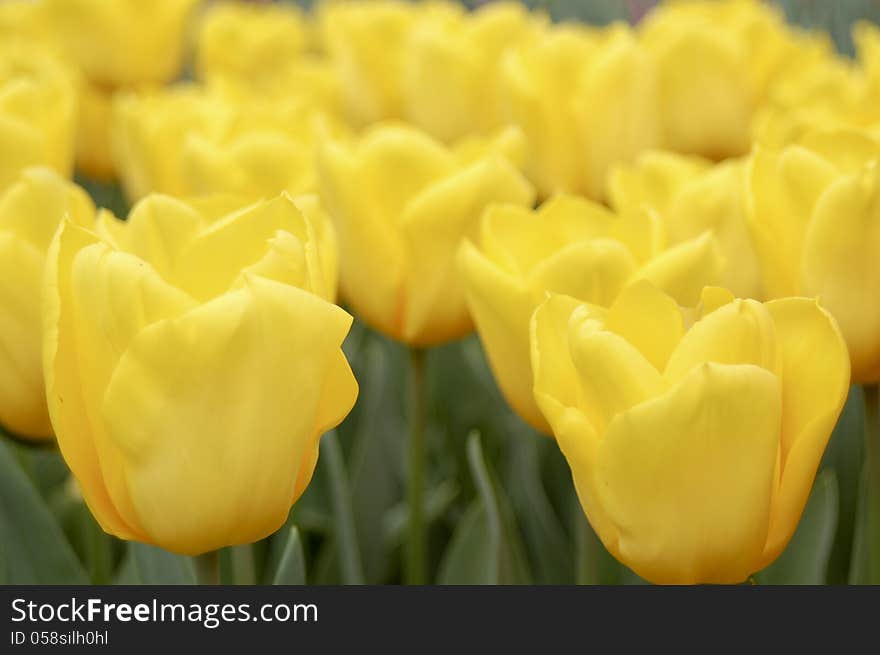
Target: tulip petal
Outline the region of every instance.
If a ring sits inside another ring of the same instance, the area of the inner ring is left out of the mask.
[[[643,578],[656,583],[739,583],[754,572],[766,539],[772,486],[777,455],[781,408],[781,387],[775,376],[756,366],[703,364],[668,393],[615,417],[601,442],[596,463],[596,486],[601,506],[619,531],[618,556]]]
[[[578,373],[580,384],[580,408],[599,434],[603,434],[606,426],[616,415],[662,392],[665,386],[662,376],[637,348],[623,337],[607,330],[607,315],[605,324],[591,313],[585,313],[583,306],[573,313],[569,326],[568,342],[572,361]]]
[[[795,530],[810,492],[817,469],[828,441],[845,402],[849,388],[849,358],[846,345],[833,318],[813,300],[800,298],[787,298],[766,303],[766,307],[775,324],[782,357],[783,400],[780,483],[774,498],[770,529],[764,553],[764,565],[769,564],[782,552]]]
[[[635,260],[625,246],[619,242],[609,239],[595,239],[566,246],[537,265],[529,277],[529,283],[532,288],[571,296],[590,303],[607,306],[612,302],[636,270]]]
[[[776,374],[781,371],[781,353],[777,343],[775,326],[771,317],[764,306],[756,301],[738,299],[710,313],[694,324],[682,339],[670,357],[664,375],[671,384],[684,378],[694,369],[706,362],[725,364],[753,364]]]
[[[407,298],[402,335],[407,343],[430,345],[459,337],[471,330],[471,321],[465,306],[455,267],[455,253],[463,238],[476,235],[480,216],[487,205],[497,202],[529,206],[535,197],[531,185],[504,158],[487,158],[427,188],[407,205],[401,224],[410,257]]]
[[[638,349],[657,371],[664,371],[669,357],[685,333],[684,322],[681,310],[671,297],[663,293],[645,280],[634,282],[624,289],[610,307],[605,323],[606,329],[623,337]]]
[[[43,382],[39,333],[41,324],[40,305],[39,301],[44,264],[43,255],[29,243],[0,229],[0,425],[19,435],[34,437],[47,437],[52,435]]]
[[[620,163],[610,171],[608,182],[608,194],[611,206],[618,212],[647,205],[662,215],[666,215],[673,200],[686,183],[710,167],[712,162],[699,157],[682,155],[660,150],[648,150],[638,156],[634,164]]]
[[[719,284],[723,262],[716,240],[710,232],[701,236],[674,246],[662,252],[639,270],[636,276],[647,280],[672,297],[682,306],[692,306],[697,305],[703,286]]]
[[[167,280],[173,280],[181,253],[186,247],[202,226],[203,221],[196,211],[184,202],[166,195],[153,194],[136,203],[130,212],[124,229],[115,230],[110,228],[115,238],[122,241],[119,245],[125,250],[150,263]]]
[[[292,501],[313,464],[319,431],[348,412],[355,400],[356,386],[347,368],[342,372],[337,353],[353,319],[344,311],[313,294],[256,276],[245,289],[225,294],[176,319],[162,321],[142,330],[122,357],[108,387],[102,412],[108,434],[119,448],[132,499],[145,530],[158,545],[175,552],[195,554],[225,545],[251,542],[268,535],[284,523]],[[343,374],[346,379],[330,380],[329,375]]]
[[[534,400],[532,371],[530,366],[529,324],[534,308],[531,292],[524,284],[489,259],[468,240],[459,249],[458,259],[467,303],[494,376],[506,400],[520,416],[541,432],[549,434],[551,429]]]
[[[858,175],[845,176],[828,188],[818,202],[806,237],[802,269],[804,291],[811,296],[816,295],[836,319],[849,347],[854,383],[880,382],[880,267],[877,262],[880,251],[880,169],[873,167]]]

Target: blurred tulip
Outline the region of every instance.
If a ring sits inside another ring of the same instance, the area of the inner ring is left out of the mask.
[[[505,55],[501,68],[503,97],[511,119],[523,129],[529,144],[528,174],[543,198],[560,192],[577,192],[595,199],[602,199],[607,172],[612,165],[630,160],[643,150],[661,145],[661,128],[656,109],[658,100],[655,68],[646,50],[638,43],[629,27],[618,25],[602,30],[590,30],[568,26],[555,27],[533,43],[514,48]]]
[[[48,52],[17,39],[4,39],[0,44],[0,154],[0,192],[13,182],[25,167],[41,165],[47,166],[66,176],[72,174],[76,123],[76,82],[74,73]]]
[[[463,244],[458,255],[467,302],[496,380],[510,405],[528,423],[549,435],[550,428],[534,401],[528,334],[530,317],[549,292],[561,293],[601,306],[610,306],[629,281],[642,278],[650,280],[685,304],[696,303],[703,286],[718,282],[722,262],[713,236],[706,234],[665,250],[663,228],[655,214],[645,209],[634,209],[619,216],[593,202],[571,196],[557,196],[535,211],[511,205],[495,205],[484,213],[479,232]]]
[[[352,318],[332,303],[322,248],[310,218],[286,195],[224,213],[228,200],[211,198],[192,204],[154,194],[136,205],[125,224],[103,211],[96,234],[65,220],[50,249],[44,313],[44,367],[49,409],[61,451],[79,483],[86,502],[104,530],[119,537],[153,544],[174,552],[192,554],[260,539],[276,531],[308,484],[317,461],[319,436],[342,421],[355,402],[358,388],[341,348]]]
[[[502,100],[499,70],[501,58],[510,46],[535,40],[547,22],[545,15],[530,13],[523,4],[511,2],[494,2],[482,6],[473,12],[461,12],[446,20],[423,20],[413,27],[407,40],[403,69],[404,114],[409,121],[444,142],[452,142],[474,133],[485,134],[501,127],[507,122]]]
[[[106,181],[114,180],[116,173],[110,140],[109,126],[112,119],[113,92],[102,88],[86,80],[82,80],[79,86],[79,106],[77,130],[76,161],[78,171],[88,177]]]
[[[323,46],[334,65],[340,84],[346,116],[355,126],[363,126],[380,120],[403,117],[403,100],[400,82],[404,63],[404,44],[418,12],[425,9],[421,6],[401,0],[377,0],[376,2],[328,3],[320,5],[318,17]]]
[[[809,66],[811,62],[829,55],[832,49],[829,39],[799,32],[788,26],[781,11],[770,4],[754,0],[730,0],[716,1],[699,0],[688,2],[658,4],[639,26],[641,40],[657,62],[660,81],[659,110],[662,116],[665,147],[675,151],[718,159],[747,154],[750,142],[751,126],[755,113],[778,82]]]
[[[122,94],[113,109],[112,145],[123,185],[129,199],[136,200],[153,191],[183,197],[217,192],[246,195],[255,198],[271,197],[283,191],[297,194],[315,192],[314,151],[321,136],[338,134],[341,128],[321,112],[305,104],[249,101],[228,95],[233,91],[227,86],[220,92],[195,86],[180,86],[145,94]]]
[[[522,135],[510,128],[491,140],[472,140],[450,150],[413,128],[386,123],[372,128],[356,143],[333,142],[321,150],[318,167],[322,200],[335,223],[340,241],[341,296],[366,323],[393,338],[414,346],[428,346],[460,337],[473,329],[454,267],[455,252],[462,239],[476,233],[479,216],[490,203],[507,202],[526,207],[532,204],[534,192],[511,161],[522,161]]]
[[[84,227],[93,226],[95,217],[94,207],[86,193],[51,170],[44,168],[31,168],[22,172],[14,183],[0,195],[0,425],[21,436],[36,439],[51,438],[52,431],[47,410],[41,363],[41,325],[40,302],[46,255],[52,237],[65,215],[74,223]]]
[[[768,297],[775,298],[791,295],[817,296],[837,320],[849,348],[854,383],[880,382],[880,269],[877,265],[880,255],[880,142],[861,131],[837,129],[826,131],[809,131],[787,147],[778,149],[757,145],[751,159],[748,172],[748,197],[749,222],[755,241]]]
[[[79,66],[92,82],[108,87],[168,82],[178,74],[182,65],[186,30],[191,13],[199,0],[75,0],[42,0],[55,37],[69,57]]]
[[[745,163],[743,159],[729,160],[716,165],[700,158],[659,151],[650,151],[642,154],[632,165],[622,165],[613,170],[609,178],[609,196],[611,204],[619,211],[645,205],[656,210],[664,223],[670,243],[677,244],[711,230],[716,236],[725,264],[720,283],[738,297],[761,298],[761,280],[757,257],[746,220],[744,201],[745,191]]]
[[[289,4],[249,4],[238,2],[218,2],[208,7],[200,18],[196,42],[196,70],[202,79],[218,76],[229,76],[242,79],[274,75],[277,70],[300,58],[309,46],[309,32],[306,20],[299,8]]]
[[[644,281],[626,288],[608,310],[564,296],[552,296],[536,310],[530,327],[536,398],[570,466],[581,505],[595,531],[612,554],[648,581],[667,584],[739,583],[772,562],[785,548],[799,521],[824,450],[849,390],[849,365],[846,346],[832,317],[813,300],[792,297],[761,304],[752,300],[736,300],[725,290],[707,288],[695,313],[682,312],[673,299]]]

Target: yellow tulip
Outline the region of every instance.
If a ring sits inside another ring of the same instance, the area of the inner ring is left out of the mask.
[[[178,74],[182,65],[186,29],[192,11],[199,0],[75,0],[43,0],[53,33],[69,57],[80,67],[91,81],[109,87],[168,82]]]
[[[327,3],[320,6],[318,18],[324,47],[334,66],[340,83],[346,115],[354,125],[363,126],[380,120],[403,117],[403,100],[400,82],[404,63],[404,45],[417,14],[423,8],[402,0],[379,0],[375,2]]]
[[[353,319],[331,302],[320,246],[309,218],[285,195],[224,214],[225,200],[206,199],[192,205],[166,196],[152,195],[135,205],[126,224],[102,212],[97,233],[64,221],[50,248],[44,303],[44,368],[49,409],[61,452],[78,481],[87,504],[104,530],[121,538],[153,544],[177,553],[195,554],[229,545],[255,541],[277,530],[309,482],[317,460],[320,434],[338,424],[352,408],[359,389],[340,347]]]
[[[639,208],[617,215],[593,202],[572,196],[557,196],[535,211],[511,205],[496,205],[485,211],[478,233],[460,248],[459,261],[467,302],[496,380],[512,409],[535,428],[549,435],[551,429],[534,401],[528,334],[530,317],[549,292],[562,293],[602,306],[609,306],[629,281],[642,278],[652,281],[684,303],[695,303],[703,286],[718,282],[722,264],[714,238],[708,233],[665,250],[663,226],[653,212]]]
[[[54,57],[38,48],[16,39],[3,39],[0,43],[0,154],[0,192],[13,182],[24,168],[31,166],[47,166],[66,176],[72,174],[76,123],[76,85],[73,73]]]
[[[82,80],[79,87],[79,97],[76,154],[76,162],[78,171],[91,178],[107,181],[114,180],[116,173],[110,141],[109,125],[112,119],[113,92],[100,87],[86,80]]]
[[[473,133],[488,133],[506,124],[498,72],[501,58],[509,47],[536,39],[546,22],[544,14],[532,14],[522,4],[509,2],[492,2],[472,12],[461,11],[447,20],[422,20],[413,28],[407,41],[402,80],[405,116],[413,124],[444,142],[452,142]]]
[[[528,174],[543,198],[561,192],[576,192],[599,200],[603,196],[606,175],[613,164],[630,160],[643,150],[661,145],[661,127],[656,109],[658,91],[655,67],[646,50],[638,42],[629,27],[617,25],[600,31],[568,26],[555,27],[534,42],[513,48],[504,56],[501,67],[503,98],[511,119],[523,129],[529,144]]]
[[[665,147],[682,153],[697,154],[714,159],[747,154],[749,146],[752,120],[756,111],[777,82],[806,64],[808,59],[826,55],[830,50],[829,40],[799,33],[788,26],[782,13],[768,4],[754,0],[702,1],[659,4],[639,26],[640,39],[656,61],[659,71],[659,111],[662,117]]]
[[[570,466],[581,505],[596,533],[612,554],[649,582],[670,584],[739,583],[772,562],[782,552],[797,526],[824,450],[849,390],[849,365],[846,346],[832,317],[812,299],[788,298],[765,303],[736,299],[725,290],[707,288],[696,311],[683,313],[674,300],[643,280],[625,289],[608,309],[553,295],[536,310],[530,327],[536,398]]]
[[[129,199],[136,200],[153,191],[182,197],[217,192],[247,195],[254,198],[275,196],[283,190],[294,194],[309,193],[315,190],[314,151],[319,138],[326,134],[337,134],[340,130],[334,121],[307,104],[246,101],[230,96],[231,88],[216,89],[182,85],[174,88],[141,94],[121,94],[114,107],[111,141],[123,186]]]
[[[533,203],[534,191],[511,162],[522,159],[522,134],[510,129],[489,140],[472,140],[451,150],[411,127],[383,123],[368,130],[357,143],[333,142],[320,151],[318,171],[322,199],[337,228],[340,246],[341,296],[365,322],[389,336],[411,345],[426,346],[458,338],[473,329],[453,264],[456,250],[463,238],[476,232],[480,213],[493,202],[507,202],[526,207]]]
[[[757,145],[751,158],[748,175],[749,222],[756,244],[768,297],[775,298],[791,295],[817,296],[836,319],[849,347],[854,383],[880,382],[880,268],[876,265],[880,258],[880,142],[861,131],[839,129],[827,131],[809,131],[781,150]]]
[[[274,75],[276,70],[298,60],[308,50],[310,37],[306,20],[299,8],[292,5],[277,5],[273,4],[255,5],[233,2],[219,2],[208,7],[200,18],[196,43],[196,69],[203,80],[218,75],[244,79]]]
[[[746,220],[744,200],[745,190],[745,163],[743,159],[729,160],[716,165],[701,158],[660,151],[649,151],[639,156],[635,163],[614,168],[609,177],[609,196],[611,205],[619,210],[646,205],[657,211],[666,228],[670,243],[676,244],[711,230],[717,238],[726,265],[720,283],[738,297],[760,298],[762,294],[760,274],[757,257]]]
[[[47,168],[31,168],[22,172],[14,183],[0,195],[0,425],[21,436],[38,439],[52,437],[52,432],[47,409],[41,362],[41,327],[40,300],[47,251],[53,235],[64,216],[86,228],[94,223],[94,208],[87,194]]]

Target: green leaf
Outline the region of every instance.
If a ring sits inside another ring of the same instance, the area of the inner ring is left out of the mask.
[[[282,556],[273,580],[272,585],[306,585],[306,571],[304,555],[298,529],[294,526],[290,528]]]
[[[8,443],[0,440],[0,541],[3,545],[2,554],[2,577],[7,584],[88,584],[88,577],[59,525],[32,482],[22,470]]]
[[[428,490],[425,501],[424,515],[426,524],[431,525],[439,520],[450,507],[458,495],[459,491],[455,481],[447,480]],[[392,549],[402,545],[406,536],[408,520],[408,504],[403,500],[387,511],[381,519],[383,530],[384,540],[388,548]]]
[[[322,466],[333,509],[335,542],[338,547],[343,584],[364,584],[363,571],[353,515],[351,495],[342,451],[335,431],[330,431],[324,435],[321,441],[319,462]]]
[[[755,576],[759,584],[799,584],[810,585],[825,584],[827,577],[828,564],[837,527],[839,500],[837,479],[833,469],[825,469],[817,477],[798,527],[786,549],[775,562]]]
[[[521,523],[523,535],[537,583],[544,584],[569,584],[573,577],[572,551],[567,534],[548,497],[541,480],[540,467],[542,450],[546,447],[556,448],[556,444],[534,430],[511,429],[511,469],[508,479],[517,481],[511,487],[510,497]]]
[[[195,568],[192,558],[174,554],[157,547],[136,542],[132,542],[129,547],[132,554],[139,584],[154,585],[192,585],[197,583]]]
[[[860,478],[860,494],[856,513],[852,556],[850,562],[850,567],[848,583],[854,585],[870,584],[869,545],[869,513],[870,507],[868,473],[867,463],[863,468]]]
[[[438,579],[439,584],[527,584],[531,582],[531,578],[518,530],[508,503],[487,465],[478,434],[474,432],[468,437],[467,448],[468,459],[479,497],[471,505],[457,527],[441,563]]]

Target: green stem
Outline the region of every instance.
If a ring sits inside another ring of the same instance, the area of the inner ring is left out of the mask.
[[[425,584],[427,579],[426,554],[426,537],[424,513],[426,396],[425,382],[426,354],[424,350],[417,348],[409,348],[409,412],[410,434],[408,454],[408,464],[407,497],[409,509],[408,536],[406,551],[405,579],[408,584],[416,585]]]
[[[575,580],[577,585],[594,585],[599,584],[598,571],[599,543],[598,539],[584,514],[580,504],[575,495],[575,502],[572,510],[575,524]]]
[[[219,584],[224,585],[235,585],[235,568],[233,558],[233,552],[231,547],[224,547],[218,551]]]
[[[868,478],[868,581],[871,584],[880,584],[880,413],[880,387],[876,384],[865,384],[863,390],[865,417],[865,449]]]

